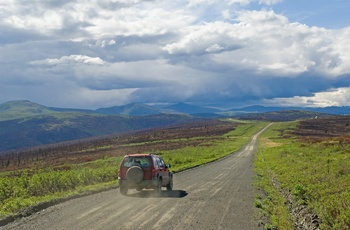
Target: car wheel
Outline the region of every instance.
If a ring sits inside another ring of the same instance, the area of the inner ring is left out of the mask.
[[[173,189],[173,179],[172,175],[169,182],[166,186],[166,187],[168,191],[172,191]]]
[[[127,195],[128,189],[128,187],[126,186],[120,185],[119,189],[121,194],[123,195]]]
[[[161,192],[162,185],[161,187],[162,183],[162,180],[160,179],[159,178],[158,183],[154,188],[154,192],[156,196],[160,196]]]
[[[126,175],[127,179],[131,181],[136,184],[140,183],[143,179],[144,174],[142,169],[140,168],[142,167],[136,166],[132,166],[134,167],[130,167],[127,171]]]

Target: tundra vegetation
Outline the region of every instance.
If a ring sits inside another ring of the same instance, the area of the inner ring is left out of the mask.
[[[125,154],[132,153],[144,153],[155,152],[163,156],[164,160],[172,165],[172,171],[177,171],[203,164],[225,156],[239,149],[250,140],[251,136],[267,124],[260,122],[239,123],[235,121],[217,121],[173,127],[111,138],[98,140],[90,143],[86,142],[79,144],[35,149],[5,155],[0,157],[0,217],[16,214],[27,208],[41,203],[69,197],[73,195],[114,187],[117,185],[117,172],[120,161]]]
[[[301,227],[306,218],[321,229],[350,229],[350,154],[349,117],[317,119],[307,121],[276,123],[260,136],[259,143],[259,148],[256,159],[257,184],[263,189],[265,195],[257,195],[255,207],[261,208],[263,215],[269,216],[270,220],[265,229],[307,229]]]
[[[117,172],[120,161],[125,154],[155,152],[162,155],[166,162],[172,164],[172,171],[179,171],[215,160],[238,150],[259,130],[266,126],[266,122],[228,120],[222,121],[189,124],[101,139],[35,149],[0,156],[0,218],[18,213],[25,208],[44,202],[51,201],[93,191],[117,187]],[[261,210],[261,217],[266,229],[298,229],[306,214],[311,214],[311,221],[317,224],[320,229],[350,229],[350,216],[350,117],[342,117],[275,123],[259,137],[259,148],[255,159],[256,185],[260,190],[256,197],[255,206]],[[297,211],[308,210],[304,214]]]

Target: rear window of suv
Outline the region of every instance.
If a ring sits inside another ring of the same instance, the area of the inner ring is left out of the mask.
[[[124,160],[122,165],[125,167],[140,166],[143,168],[150,167],[150,162],[149,157],[126,157]]]

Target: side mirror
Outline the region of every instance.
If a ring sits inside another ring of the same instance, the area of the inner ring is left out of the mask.
[[[172,166],[169,164],[165,166],[167,167],[165,168],[170,168]]]

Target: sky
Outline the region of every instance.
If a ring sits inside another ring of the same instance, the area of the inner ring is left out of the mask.
[[[135,102],[156,104],[186,102],[190,104],[222,108],[241,107],[252,105],[321,107],[330,106],[350,106],[350,0],[320,0],[316,1],[294,0],[78,0],[8,0],[0,2],[0,103],[15,100],[28,100],[51,107],[93,109],[122,105]]]

